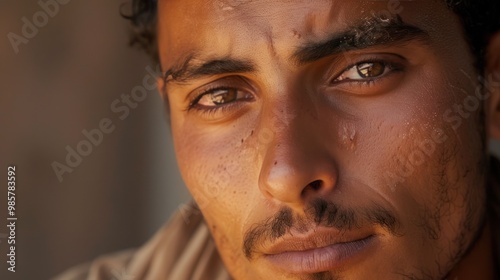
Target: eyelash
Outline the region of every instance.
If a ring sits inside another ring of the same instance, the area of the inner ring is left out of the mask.
[[[186,109],[187,112],[194,110],[202,114],[207,117],[213,116],[217,113],[223,113],[228,110],[230,110],[236,106],[241,105],[241,101],[236,101],[230,102],[224,105],[215,106],[209,107],[197,104],[203,96],[215,93],[215,92],[223,90],[234,90],[235,88],[224,86],[211,86],[204,90],[193,98]]]
[[[223,113],[227,111],[227,110],[231,110],[236,104],[234,104],[238,102],[231,102],[226,105],[216,106],[207,108],[203,108],[196,106],[196,104],[192,106],[188,109],[188,111],[192,109],[193,109],[204,116],[205,117],[209,117],[213,116],[218,113]]]
[[[390,62],[380,59],[367,59],[352,64],[345,68],[334,78],[330,80],[329,84],[338,84],[349,83],[354,84],[359,87],[371,87],[383,80],[395,72],[401,72],[404,68],[402,64]],[[230,102],[226,104],[211,107],[199,105],[198,103],[203,96],[211,94],[221,90],[236,90],[236,88],[216,85],[207,88],[193,98],[189,103],[185,111],[189,111],[194,110],[206,117],[210,117],[218,113],[223,113],[234,108],[242,105],[242,100]],[[353,79],[349,79],[338,81],[334,81],[337,79],[349,70],[364,63],[378,63],[383,64],[384,67],[388,68],[389,73],[382,74],[378,77],[357,80]]]
[[[337,84],[348,83],[355,84],[360,87],[370,87],[391,75],[397,72],[400,72],[404,70],[404,66],[399,63],[390,62],[386,60],[373,58],[375,59],[366,59],[352,64],[345,68],[337,75],[332,80],[331,78],[329,84]],[[366,64],[367,63],[378,63],[382,64],[386,68],[387,68],[389,72],[381,75],[382,76],[372,78],[360,79],[359,80],[349,79],[338,81],[334,81],[337,79],[349,70],[353,68],[362,64]]]
[[[188,109],[192,109],[194,107],[198,105],[199,104],[197,104],[202,97],[208,94],[210,94],[220,90],[229,90],[230,88],[222,86],[210,86],[210,87],[204,90],[199,94],[194,97],[190,102],[188,108]]]

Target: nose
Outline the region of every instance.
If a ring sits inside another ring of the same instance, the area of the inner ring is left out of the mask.
[[[291,118],[287,118],[287,122],[280,122],[275,110],[274,117],[279,121],[267,122],[271,124],[269,142],[262,144],[264,152],[259,178],[260,191],[266,196],[294,208],[303,209],[307,201],[319,196],[326,196],[333,192],[338,178],[337,166],[332,155],[334,139],[327,135],[336,135],[324,127],[329,124],[320,122],[304,113]]]

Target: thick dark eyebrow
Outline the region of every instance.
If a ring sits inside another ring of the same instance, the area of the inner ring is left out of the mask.
[[[417,27],[404,23],[399,16],[387,19],[383,19],[376,17],[371,17],[347,29],[343,32],[335,34],[325,41],[306,44],[302,46],[293,54],[292,58],[299,64],[304,64],[316,61],[325,57],[338,54],[345,52],[379,46],[385,46],[397,44],[403,44],[411,41],[418,40],[428,44],[431,38],[427,32]]]
[[[386,19],[375,17],[368,18],[340,33],[335,34],[325,41],[309,43],[299,47],[291,57],[300,64],[313,62],[328,56],[355,50],[365,49],[371,47],[397,44],[401,44],[415,40],[419,40],[426,43],[430,41],[428,33],[417,27],[404,23],[398,15],[394,17]],[[243,73],[256,71],[255,65],[251,62],[227,57],[200,62],[195,62],[195,55],[191,54],[185,59],[173,67],[167,70],[164,75],[165,85],[172,81],[179,82],[187,82],[190,80],[206,76],[210,76],[231,73]]]
[[[179,82],[186,82],[190,80],[206,76],[210,76],[231,73],[254,72],[256,68],[251,62],[230,58],[224,58],[211,60],[201,63],[193,63],[194,59],[192,55],[177,66],[170,69],[165,72],[164,77],[165,83],[168,83],[172,81]]]

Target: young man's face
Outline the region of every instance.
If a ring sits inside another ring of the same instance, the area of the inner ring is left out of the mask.
[[[165,94],[169,101],[171,123],[178,161],[184,180],[200,207],[226,266],[236,279],[362,279],[424,279],[444,278],[472,245],[484,222],[485,162],[484,134],[481,114],[484,95],[476,89],[477,74],[458,19],[440,0],[392,1],[336,0],[331,1],[191,0],[159,0],[159,46],[162,68],[173,74],[167,81]]]

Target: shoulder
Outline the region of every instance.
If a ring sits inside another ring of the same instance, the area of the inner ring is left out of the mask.
[[[127,265],[128,265],[133,257],[135,250],[126,250],[119,252],[103,256],[102,256],[90,262],[79,265],[69,269],[53,279],[54,280],[75,280],[98,279],[104,279],[108,280],[115,279],[124,279],[123,274],[125,273]]]
[[[193,204],[186,204],[175,213],[167,224],[162,227],[148,242],[139,249],[124,251],[98,258],[92,262],[75,267],[58,276],[53,280],[75,280],[86,279],[90,280],[137,279],[210,279],[225,280],[230,278],[220,258],[209,231],[198,208]]]

